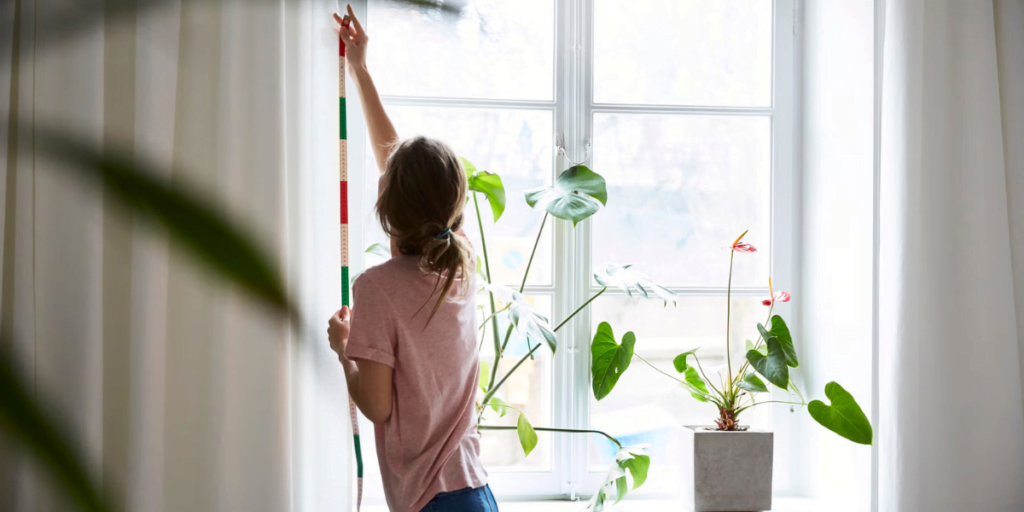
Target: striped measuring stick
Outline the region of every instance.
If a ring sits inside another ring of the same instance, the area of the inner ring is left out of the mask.
[[[347,146],[347,117],[345,88],[346,69],[345,46],[343,40],[339,37],[339,124],[340,128],[339,147],[340,215],[341,263],[341,296],[343,305],[350,306],[348,214]],[[357,408],[353,400],[349,396],[349,409],[354,438],[354,445],[357,468],[357,510],[361,509],[361,504],[363,489],[363,465],[359,432]],[[351,22],[350,16],[346,14],[341,25],[346,29]]]

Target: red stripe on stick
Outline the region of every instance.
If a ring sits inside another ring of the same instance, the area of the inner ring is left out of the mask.
[[[340,218],[341,224],[348,224],[348,204],[347,181],[340,181]]]

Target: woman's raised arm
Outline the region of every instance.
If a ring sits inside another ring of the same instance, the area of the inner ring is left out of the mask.
[[[383,173],[386,160],[398,141],[398,135],[383,106],[366,64],[366,50],[369,38],[349,5],[346,10],[353,23],[346,28],[342,23],[342,18],[335,13],[334,17],[339,26],[339,36],[346,46],[346,60],[349,73],[355,81],[368,129],[370,140],[379,171]]]

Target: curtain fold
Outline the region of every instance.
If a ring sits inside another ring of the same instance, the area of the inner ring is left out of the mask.
[[[119,489],[115,499],[130,510],[345,510],[349,508],[352,463],[344,377],[318,325],[337,308],[339,272],[336,191],[337,125],[337,42],[329,15],[337,6],[325,0],[272,0],[255,4],[238,0],[174,0],[127,3],[87,0],[102,13],[91,25],[67,34],[66,5],[58,0],[18,0],[2,7],[5,56],[0,56],[0,108],[10,116],[3,127],[2,232],[0,315],[3,332],[13,334],[13,351],[34,383],[36,394],[52,406],[105,483]],[[221,207],[275,259],[306,320],[299,335],[278,317],[201,266],[156,227],[130,215],[96,185],[58,167],[34,142],[35,126],[65,129],[102,149],[131,156]],[[0,509],[16,511],[69,509],[12,443],[0,441]]]
[[[1022,387],[1024,316],[1024,160],[1020,149],[1024,136],[1024,92],[1021,87],[1024,64],[1024,8],[1019,1],[886,0],[882,89],[879,261],[879,511],[1024,511],[1024,401]]]

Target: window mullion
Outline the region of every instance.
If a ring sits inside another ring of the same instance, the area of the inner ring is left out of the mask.
[[[571,117],[574,123],[571,152],[575,162],[592,159],[594,148],[587,148],[592,139],[592,64],[593,60],[592,29],[593,0],[575,0],[575,61],[572,68],[575,97],[571,105]],[[592,308],[587,307],[572,321],[573,365],[571,377],[572,389],[573,428],[589,428],[590,405],[589,396],[590,362],[589,337]],[[588,219],[572,230],[572,241],[574,256],[567,271],[573,278],[571,306],[573,310],[591,296],[591,240],[592,222]],[[587,462],[590,439],[586,435],[575,436],[572,445],[572,484],[574,492],[588,494],[593,490],[588,488],[587,476],[588,472]],[[593,165],[590,160],[585,165]]]

